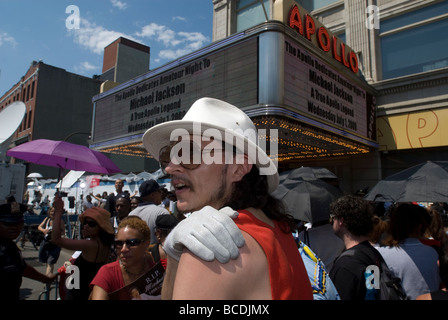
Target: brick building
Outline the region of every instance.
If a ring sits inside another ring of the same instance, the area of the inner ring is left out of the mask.
[[[0,111],[15,101],[22,101],[26,107],[26,113],[22,122],[14,136],[11,147],[30,141],[38,139],[63,140],[67,139],[70,142],[87,146],[92,124],[92,97],[99,92],[101,83],[99,79],[90,78],[68,72],[63,69],[40,62],[33,61],[24,76],[0,98]],[[39,172],[45,177],[57,177],[58,169],[45,166],[40,166],[30,163],[27,172]],[[16,158],[16,163],[23,162]]]

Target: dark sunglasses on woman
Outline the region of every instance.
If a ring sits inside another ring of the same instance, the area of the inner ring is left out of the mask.
[[[87,224],[88,226],[92,228],[97,226],[98,225],[96,221],[92,220],[86,220],[85,222],[84,220],[83,226]]]
[[[140,239],[130,239],[126,240],[123,240],[125,241],[119,240],[115,240],[114,243],[114,247],[117,248],[122,248],[125,243],[128,248],[139,246],[137,245],[139,245],[144,241]]]

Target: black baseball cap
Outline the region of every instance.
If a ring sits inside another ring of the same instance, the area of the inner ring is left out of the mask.
[[[145,181],[139,186],[140,197],[144,197],[154,192],[162,189],[164,187],[160,185],[153,179],[150,180]]]
[[[178,222],[177,218],[170,214],[162,214],[164,215],[159,215],[156,219],[156,228],[160,229],[169,230],[173,229],[178,223]]]
[[[10,202],[12,203],[8,203],[0,205],[0,222],[13,223],[23,223],[24,219],[23,215],[26,210],[27,210],[27,206],[23,204],[20,204],[16,202]]]

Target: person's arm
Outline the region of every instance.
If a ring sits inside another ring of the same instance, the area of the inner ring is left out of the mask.
[[[60,222],[61,228],[60,226],[61,233],[61,237],[65,237],[65,233],[66,229],[65,223],[61,218]]]
[[[49,230],[44,227],[47,221],[48,217],[46,217],[38,227],[39,232],[40,230],[45,236],[48,231]]]
[[[91,297],[90,295],[90,300],[109,300],[109,296],[107,292],[104,289],[97,285],[95,285],[92,290]]]
[[[424,294],[423,294],[417,297],[416,300],[432,300],[432,298],[431,293],[426,293]]]
[[[90,196],[96,199],[96,200],[101,202],[102,198],[96,196],[92,193],[90,193]]]
[[[167,267],[166,269],[162,287],[161,299],[164,300],[172,300],[173,296],[173,292],[174,282],[175,281],[178,264],[177,260],[168,255],[167,258]]]
[[[96,241],[88,240],[87,239],[83,240],[64,238],[61,237],[62,223],[62,214],[64,210],[64,205],[63,201],[59,196],[55,196],[53,205],[55,209],[54,216],[52,237],[51,242],[56,245],[63,248],[71,250],[83,251],[96,250],[98,249],[98,245]]]
[[[50,276],[43,274],[38,271],[33,267],[27,264],[25,267],[23,272],[23,276],[29,278],[33,280],[39,281],[45,283],[50,282],[55,280],[57,276],[57,274],[53,274]]]
[[[172,289],[172,300],[235,300],[236,298],[231,289],[233,286],[233,280],[230,276],[230,270],[237,271],[233,264],[235,260],[230,261],[225,265],[216,260],[210,261],[205,261],[199,258],[187,250],[182,255],[180,259]]]
[[[204,261],[186,249],[181,256],[175,276],[172,291],[172,299],[177,300],[229,300],[252,299],[272,299],[266,255],[254,238],[243,232],[246,244],[240,250],[240,255],[235,259],[223,264],[216,259],[212,261]]]

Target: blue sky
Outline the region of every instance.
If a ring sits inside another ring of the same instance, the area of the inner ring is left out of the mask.
[[[16,83],[26,72],[33,60],[41,60],[47,64],[62,68],[68,71],[90,77],[95,74],[101,74],[102,70],[103,48],[122,35],[151,47],[150,68],[155,68],[171,61],[178,57],[208,45],[212,39],[212,30],[213,8],[212,0],[0,0],[0,97]],[[76,20],[76,12],[70,9],[72,4],[79,10],[79,20]],[[80,29],[75,29],[77,21]]]

